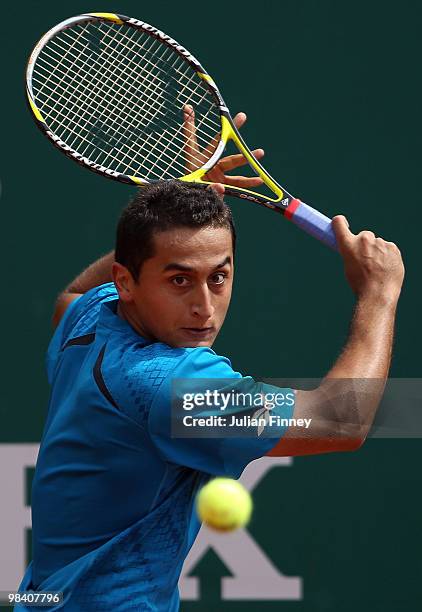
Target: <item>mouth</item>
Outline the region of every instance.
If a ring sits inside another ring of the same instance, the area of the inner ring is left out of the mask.
[[[212,325],[211,327],[193,328],[195,327],[189,328],[182,328],[183,332],[193,338],[198,339],[206,339],[212,336],[215,332],[215,329]]]

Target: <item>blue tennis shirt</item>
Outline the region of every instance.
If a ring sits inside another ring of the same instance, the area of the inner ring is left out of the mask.
[[[114,284],[108,283],[93,289],[71,303],[56,330],[48,349],[47,369],[51,392],[49,408],[35,473],[32,492],[33,559],[26,572],[19,590],[60,591],[64,592],[64,605],[48,609],[87,612],[96,610],[174,612],[179,609],[178,580],[183,563],[200,527],[193,506],[196,492],[213,474],[238,478],[249,462],[267,453],[278,441],[273,438],[222,439],[172,438],[170,423],[172,378],[233,379],[234,388],[257,392],[272,388],[234,371],[229,361],[207,348],[172,348],[162,343],[147,341],[116,313],[118,297]],[[285,418],[291,418],[293,409],[286,407],[277,412]]]

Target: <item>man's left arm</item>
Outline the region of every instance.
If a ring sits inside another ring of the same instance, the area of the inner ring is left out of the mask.
[[[59,295],[56,301],[55,307],[52,319],[53,325],[55,328],[59,323],[69,305],[76,299],[94,287],[113,281],[111,271],[112,265],[115,260],[114,255],[114,250],[99,259],[93,263],[74,279]]]

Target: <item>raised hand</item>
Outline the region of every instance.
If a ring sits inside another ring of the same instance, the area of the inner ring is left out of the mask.
[[[404,277],[404,266],[400,251],[394,243],[386,241],[379,237],[375,237],[374,233],[370,231],[363,231],[356,235],[349,230],[348,222],[344,216],[339,215],[333,218],[333,227],[340,253],[343,258],[346,278],[353,291],[358,298],[369,298],[378,303],[389,301],[395,304],[399,297]]]
[[[213,183],[213,187],[219,194],[224,194],[225,186],[234,186],[244,188],[252,188],[261,185],[264,181],[259,177],[249,177],[238,175],[231,175],[227,173],[248,163],[243,154],[236,154],[226,156],[219,160],[215,166],[208,172],[204,175],[203,180],[208,181]],[[217,135],[213,141],[201,150],[198,144],[196,135],[195,114],[193,107],[188,104],[184,106],[184,121],[183,130],[186,143],[185,148],[187,163],[187,171],[193,171],[204,164],[212,155],[218,143],[219,135]],[[233,119],[235,125],[239,129],[243,126],[247,119],[246,114],[240,111]],[[264,156],[264,150],[260,148],[252,151],[255,158],[259,160]]]

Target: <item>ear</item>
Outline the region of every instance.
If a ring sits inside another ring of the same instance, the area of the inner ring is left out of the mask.
[[[133,290],[134,282],[132,276],[127,268],[120,263],[114,262],[112,265],[112,277],[115,285],[119,294],[119,298],[124,302],[128,303],[133,301]]]

